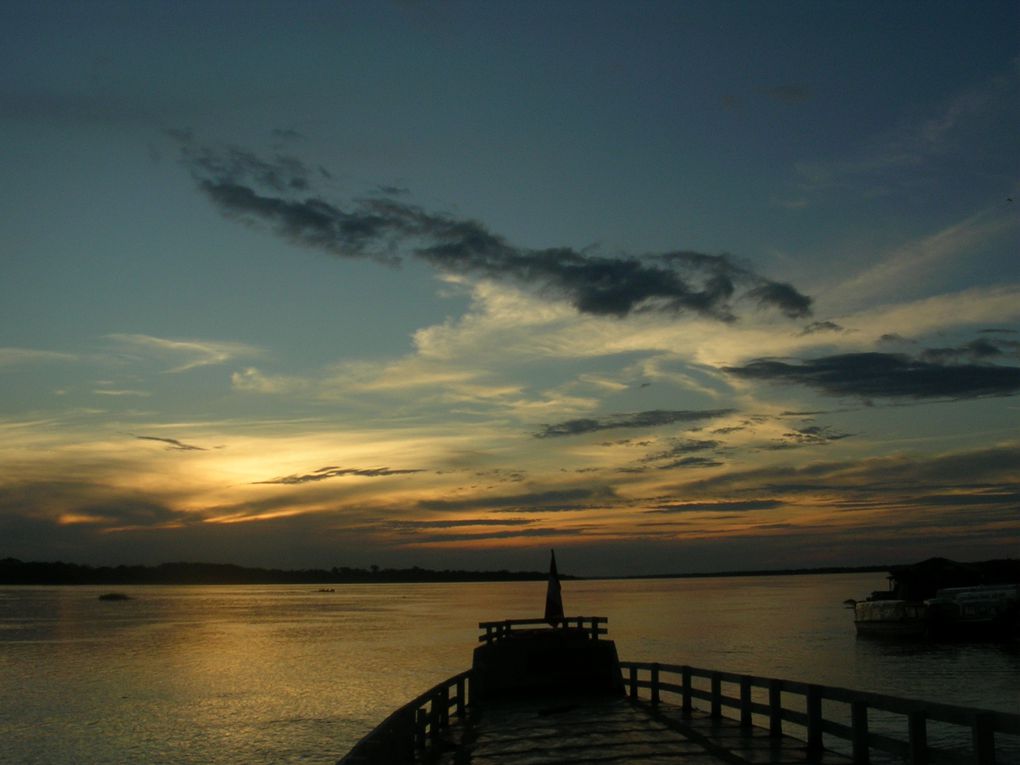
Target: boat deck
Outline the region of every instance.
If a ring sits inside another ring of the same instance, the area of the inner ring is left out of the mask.
[[[558,765],[585,763],[675,765],[718,765],[722,763],[787,764],[793,765],[809,762],[806,743],[786,736],[773,737],[760,728],[743,728],[735,721],[697,713],[684,719],[678,706],[635,703],[621,696],[566,697],[537,702],[527,699],[504,701],[486,706],[484,711],[448,730],[437,762],[441,765]],[[834,753],[825,752],[809,761],[831,765],[849,765],[850,758]]]

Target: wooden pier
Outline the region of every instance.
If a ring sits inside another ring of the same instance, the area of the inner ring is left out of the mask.
[[[398,709],[340,761],[340,765],[435,763],[439,765],[556,765],[578,763],[688,765],[751,764],[883,765],[887,763],[982,765],[1020,765],[1020,715],[907,699],[860,691],[669,664],[620,661],[623,692],[591,693],[565,687],[554,693],[522,693],[519,688],[496,698],[490,691],[478,699],[472,670],[455,675]],[[537,630],[542,620],[509,620],[481,623],[479,641],[490,646],[501,641],[534,639],[544,634],[598,642],[606,633],[604,617],[570,617],[556,630]],[[945,737],[946,727],[955,728],[958,735]],[[934,726],[940,735],[928,735]]]

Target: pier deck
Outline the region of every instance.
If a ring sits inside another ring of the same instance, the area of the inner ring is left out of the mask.
[[[876,693],[678,665],[618,660],[613,642],[605,639],[605,617],[568,617],[559,629],[534,630],[541,620],[509,620],[481,623],[483,646],[476,649],[472,669],[445,680],[394,712],[341,759],[340,765],[536,765],[652,763],[662,765],[802,765],[881,765],[906,762],[915,765],[1000,765],[1020,762],[1020,715],[889,696]]]
[[[584,763],[674,765],[712,765],[750,763],[757,765],[816,763],[828,765],[849,765],[851,759],[828,751],[810,760],[805,742],[787,736],[773,737],[760,728],[744,729],[736,721],[699,714],[684,718],[678,706],[635,704],[622,696],[549,698],[538,704],[527,700],[506,701],[489,706],[476,718],[450,728],[438,765],[560,765]]]

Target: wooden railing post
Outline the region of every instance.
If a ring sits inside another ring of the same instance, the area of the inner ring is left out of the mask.
[[[660,696],[659,677],[660,667],[658,663],[653,663],[651,669],[651,676],[650,680],[651,684],[651,702],[653,706],[657,706],[660,702]]]
[[[691,667],[685,665],[681,667],[682,683],[682,706],[681,710],[683,717],[688,718],[692,716],[693,709],[691,689],[692,691],[692,676]]]
[[[870,758],[869,731],[868,722],[868,707],[865,701],[852,701],[851,705],[852,749],[853,761],[855,765],[868,765]]]
[[[637,675],[638,670],[636,666],[632,665],[629,668],[629,696],[631,700],[636,700],[638,696]]]
[[[751,700],[751,677],[747,675],[743,675],[740,679],[740,724],[744,727],[751,727],[752,723]]]
[[[926,714],[922,711],[915,711],[910,713],[908,717],[909,735],[909,750],[910,754],[909,761],[912,765],[924,765],[928,762],[927,746]]]
[[[466,676],[462,676],[457,679],[456,688],[457,688],[456,707],[456,713],[459,718],[464,718],[466,705],[466,692],[467,680]]]
[[[424,707],[419,707],[416,709],[414,731],[414,747],[415,751],[420,751],[425,748],[426,736],[426,731],[428,720],[428,714]]]
[[[823,747],[822,724],[822,700],[821,687],[817,685],[809,685],[806,697],[807,725],[807,748],[809,753],[814,754],[820,753]]]
[[[718,718],[722,716],[721,693],[721,677],[719,672],[713,671],[711,675],[711,718]]]
[[[769,708],[769,727],[770,735],[774,737],[782,736],[782,681],[775,679],[768,680]]]
[[[596,617],[592,617],[591,628],[591,639],[597,641],[599,638],[598,621]]]
[[[430,700],[429,719],[429,738],[434,744],[438,739],[441,726],[441,713],[438,693],[433,693]]]
[[[392,744],[397,751],[394,758],[406,759],[413,761],[415,754],[417,742],[416,727],[418,710],[410,705],[400,716],[398,723],[398,733],[393,738]]]
[[[972,743],[976,761],[980,765],[995,765],[995,742],[993,720],[992,716],[986,712],[980,712],[975,715],[972,727]]]

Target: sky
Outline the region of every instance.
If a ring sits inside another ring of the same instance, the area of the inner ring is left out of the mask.
[[[289,568],[355,566],[541,570],[555,547],[561,572],[596,576],[916,562],[934,554],[966,561],[1020,554],[1020,6],[1015,2],[227,2],[9,2],[0,5],[0,133],[6,182],[0,196],[0,557],[115,565],[187,560]]]

